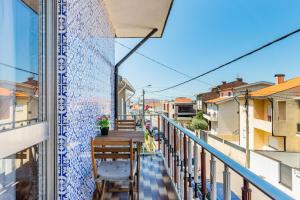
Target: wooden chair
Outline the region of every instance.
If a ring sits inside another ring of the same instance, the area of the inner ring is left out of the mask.
[[[134,199],[134,192],[135,178],[137,163],[134,159],[133,144],[132,140],[124,141],[104,141],[92,139],[91,143],[91,147],[93,170],[94,177],[96,184],[96,188],[99,195],[101,199],[103,199],[105,190],[105,186],[106,182],[129,181],[129,188],[125,191],[129,191],[129,195],[130,199]],[[101,161],[97,163],[97,159],[101,159]]]
[[[135,120],[120,120],[116,119],[115,127],[117,127],[114,129],[118,130],[131,131],[133,130],[134,132],[136,129],[136,127]]]

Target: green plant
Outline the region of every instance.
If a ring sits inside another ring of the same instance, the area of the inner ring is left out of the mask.
[[[107,115],[102,115],[102,116],[98,118],[96,123],[98,123],[96,124],[102,128],[109,127],[110,124],[109,117],[105,116]]]
[[[208,126],[208,123],[205,121],[207,120],[196,118],[197,117],[193,118],[191,123],[189,127],[190,129],[195,130],[207,130]]]

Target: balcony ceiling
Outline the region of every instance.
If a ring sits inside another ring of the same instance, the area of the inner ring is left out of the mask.
[[[111,21],[113,25],[115,31],[116,37],[123,38],[142,38],[146,36],[153,28],[157,28],[159,30],[151,37],[162,37],[166,23],[168,19],[168,16],[172,6],[173,0],[104,0]]]

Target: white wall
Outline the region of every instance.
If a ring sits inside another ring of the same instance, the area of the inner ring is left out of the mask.
[[[238,133],[239,125],[239,121],[238,123],[239,118],[238,111],[238,106],[237,102],[233,99],[231,100],[230,100],[220,104],[218,104],[219,109],[218,110],[218,128],[217,130],[218,134],[229,134]]]
[[[275,183],[279,183],[280,179],[280,165],[279,161],[276,161],[259,154],[252,151],[250,151],[250,170],[257,174],[258,175],[268,179],[275,182]]]

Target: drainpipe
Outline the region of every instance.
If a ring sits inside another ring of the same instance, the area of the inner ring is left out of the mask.
[[[130,50],[130,52],[126,55],[115,65],[114,70],[114,97],[115,103],[114,101],[115,107],[114,109],[115,119],[117,119],[118,113],[118,107],[117,109],[118,101],[118,94],[117,90],[118,86],[118,69],[123,62],[129,57],[141,46],[158,30],[157,28],[153,28],[147,35],[147,36],[140,41],[134,48]]]
[[[271,103],[271,117],[272,131],[272,136],[274,136],[274,110],[273,99],[272,98],[268,98],[268,99]]]

